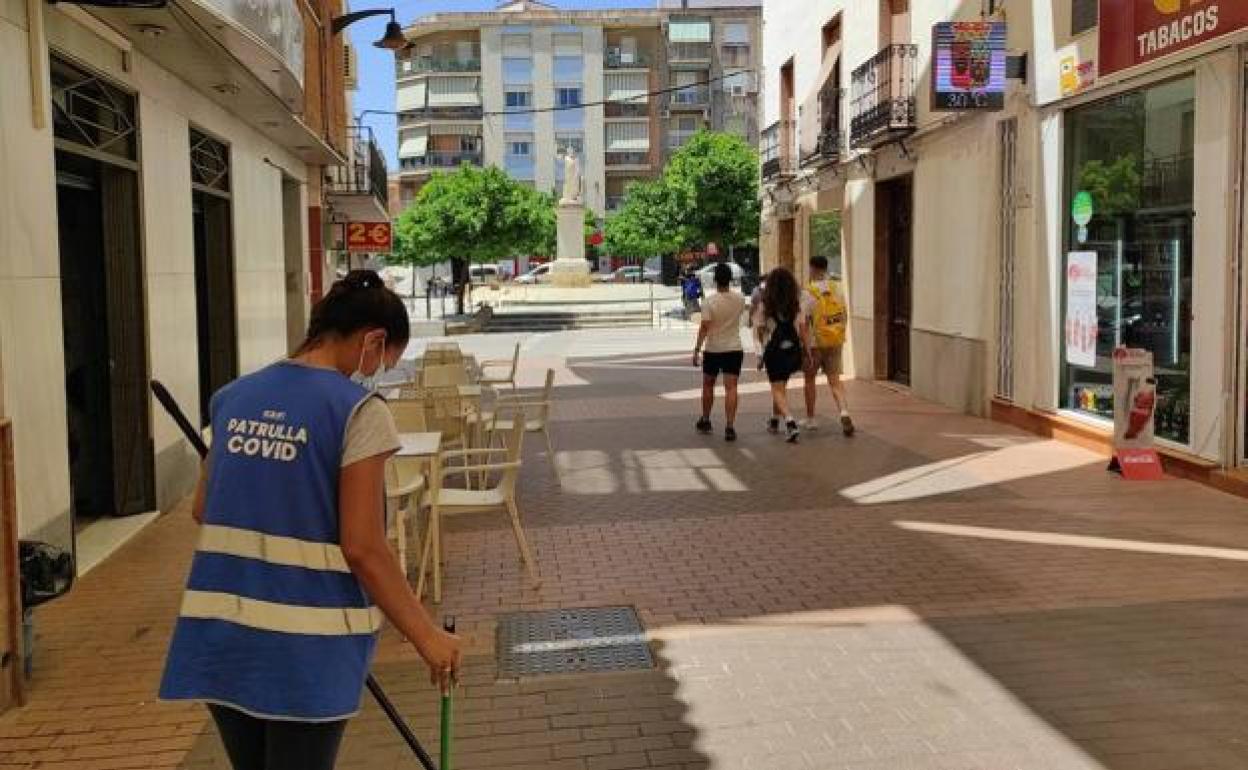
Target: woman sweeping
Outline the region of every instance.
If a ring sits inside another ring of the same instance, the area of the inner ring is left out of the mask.
[[[807,324],[802,322],[799,287],[792,273],[784,267],[772,269],[768,275],[761,302],[756,311],[754,326],[758,341],[763,349],[763,362],[769,379],[773,402],[773,414],[768,423],[769,430],[774,433],[779,431],[780,421],[784,420],[787,440],[795,444],[801,435],[798,426],[790,411],[787,390],[788,382],[795,373],[802,371],[808,346],[807,337],[808,333]]]
[[[347,720],[357,712],[383,614],[413,644],[430,669],[433,682],[445,688],[457,677],[460,659],[459,639],[438,629],[415,596],[385,538],[384,466],[400,445],[391,413],[374,392],[379,379],[401,357],[410,336],[407,310],[374,271],[353,271],[314,306],[306,340],[294,355],[223,387],[211,400],[212,447],[196,489],[192,514],[203,527],[170,648],[160,694],[163,699],[200,701],[208,705],[235,770],[326,770],[333,769]]]

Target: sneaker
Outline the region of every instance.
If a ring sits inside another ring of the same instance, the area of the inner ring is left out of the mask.
[[[767,429],[769,433],[774,434],[779,434],[779,419],[774,417],[767,420]]]
[[[847,437],[852,437],[855,432],[855,427],[851,417],[847,414],[843,414],[840,418],[843,434]]]
[[[736,442],[737,436],[734,426],[731,426],[726,427],[724,437],[726,442]]]
[[[817,418],[810,417],[804,420],[801,424],[802,430],[811,432],[818,431],[819,425]]]
[[[786,441],[789,443],[797,443],[800,435],[800,429],[796,421],[791,420],[786,423]]]
[[[698,433],[705,434],[709,434],[713,432],[713,427],[711,421],[707,418],[700,418],[696,424],[696,429]]]

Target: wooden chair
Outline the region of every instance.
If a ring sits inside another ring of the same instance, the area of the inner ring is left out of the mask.
[[[514,349],[513,357],[509,360],[486,360],[479,363],[478,368],[481,373],[479,383],[484,386],[497,387],[508,384],[514,393],[517,389],[516,380],[521,349],[521,343],[517,342]],[[505,372],[491,375],[485,371],[491,368],[504,370]]]
[[[521,559],[532,583],[537,586],[540,579],[521,524],[516,498],[516,484],[521,464],[521,451],[524,434],[524,424],[522,419],[515,423],[504,448],[485,448],[454,450],[441,453],[443,460],[459,458],[467,462],[464,470],[485,473],[491,485],[482,489],[447,489],[444,483],[447,477],[462,469],[445,467],[432,484],[424,502],[430,509],[429,537],[424,540],[416,595],[423,596],[426,576],[431,565],[433,569],[433,594],[435,602],[441,602],[442,518],[447,515],[487,511],[505,511],[509,517]]]

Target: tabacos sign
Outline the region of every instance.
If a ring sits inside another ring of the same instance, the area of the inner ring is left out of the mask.
[[[1248,26],[1248,0],[1100,0],[1099,42],[1100,74],[1106,75],[1152,61],[1212,40]]]

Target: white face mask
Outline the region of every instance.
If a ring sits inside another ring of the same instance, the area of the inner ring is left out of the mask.
[[[385,360],[385,342],[386,336],[382,332],[379,350],[380,360],[372,375],[367,375],[363,372],[365,356],[368,348],[367,339],[361,350],[360,358],[356,369],[350,376],[351,380],[365,389],[375,392],[387,371]]]

